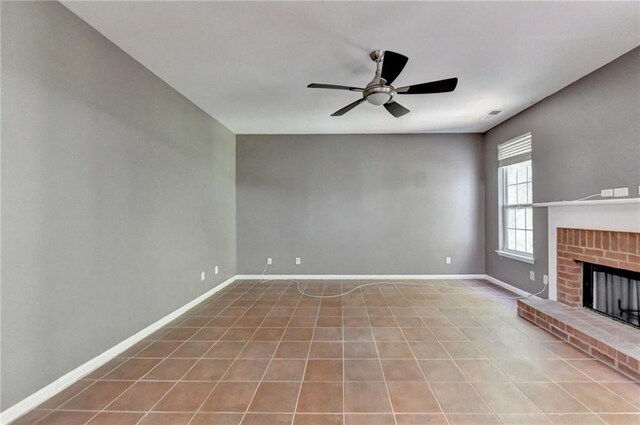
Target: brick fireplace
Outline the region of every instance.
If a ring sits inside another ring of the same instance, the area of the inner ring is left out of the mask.
[[[583,285],[593,280],[595,269],[625,270],[636,275],[640,272],[640,197],[635,199],[567,201],[533,204],[535,208],[548,208],[548,233],[549,299],[531,298],[518,300],[518,315],[535,324],[596,359],[633,378],[640,381],[640,332],[637,327],[613,318],[598,313],[592,304],[589,309],[583,307]],[[584,300],[589,305],[600,286],[591,286]],[[583,265],[592,278],[583,279]]]
[[[564,228],[557,228],[557,300],[562,303],[574,307],[582,306],[583,298],[583,285],[582,266],[583,262],[633,271],[640,272],[640,233]]]
[[[640,331],[630,326],[583,308],[583,263],[586,263],[640,272],[640,233],[613,231],[606,231],[558,227],[556,231],[557,255],[557,301],[534,299],[518,300],[518,311],[519,315],[586,353],[636,380],[640,380]]]

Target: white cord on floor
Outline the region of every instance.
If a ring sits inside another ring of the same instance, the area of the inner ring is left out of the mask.
[[[269,265],[267,261],[263,270],[259,283],[262,283],[279,280],[295,283],[299,293],[306,297],[320,299],[326,299],[342,297],[364,287],[389,284],[393,285],[416,286],[422,286],[424,285],[419,283],[384,281],[379,281],[362,284],[355,287],[344,293],[329,295],[316,295],[305,293],[300,287],[300,283],[298,280],[290,279],[264,279],[265,274]],[[545,283],[543,288],[539,292],[525,296],[503,297],[493,297],[491,298],[506,299],[527,299],[541,294],[547,287],[549,283]]]

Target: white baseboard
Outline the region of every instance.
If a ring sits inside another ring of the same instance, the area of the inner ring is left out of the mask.
[[[156,331],[177,318],[236,280],[236,275],[228,279],[195,299],[165,316],[128,338],[78,367],[41,389],[0,413],[0,424],[5,425],[25,414],[42,403],[68,387],[72,384],[106,363]]]
[[[448,275],[321,275],[313,274],[311,275],[236,275],[236,279],[250,280],[263,279],[268,280],[291,279],[318,280],[326,279],[327,280],[333,279],[352,280],[364,280],[379,279],[383,280],[394,279],[401,280],[405,279],[420,280],[442,280],[465,279],[485,279],[487,276],[483,274],[470,274]]]
[[[493,277],[489,275],[485,275],[485,279],[494,284],[510,291],[518,295],[523,296],[530,296],[531,293],[518,288],[498,279]],[[540,297],[534,296],[532,298],[538,298]]]
[[[284,280],[288,279],[311,280],[335,279],[350,280],[376,280],[374,279],[387,280],[391,279],[400,280],[450,280],[481,279],[486,280],[494,284],[521,296],[530,296],[530,293],[488,275],[484,274],[461,274],[459,275],[236,275],[237,280],[256,280],[260,279],[269,280]],[[535,299],[540,297],[533,296]]]
[[[392,279],[399,280],[453,280],[476,279],[483,279],[521,296],[530,296],[530,293],[488,275],[484,274],[463,274],[459,275],[237,275],[236,279],[256,280],[260,279],[269,280],[284,280],[288,279],[311,280],[335,279],[350,280],[377,280],[375,279],[386,280]],[[535,299],[540,297],[533,296]]]

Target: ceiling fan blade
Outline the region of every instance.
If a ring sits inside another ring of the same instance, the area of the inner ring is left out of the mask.
[[[457,87],[458,77],[451,78],[414,85],[397,88],[396,91],[399,94],[423,94],[438,93],[451,92]]]
[[[330,115],[333,116],[341,116],[348,112],[366,100],[363,98],[353,102],[337,111]]]
[[[362,88],[352,87],[340,85],[326,84],[316,83],[312,83],[307,86],[309,88],[330,89],[345,90],[362,92],[365,90]]]
[[[381,79],[382,78],[385,80],[387,85],[390,85],[399,75],[402,71],[408,61],[408,57],[398,53],[391,51],[385,51],[382,63]]]
[[[398,103],[394,101],[389,102],[383,105],[387,111],[391,113],[394,117],[398,118],[410,112],[410,110],[409,110]]]

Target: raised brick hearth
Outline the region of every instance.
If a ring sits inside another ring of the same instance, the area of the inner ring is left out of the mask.
[[[582,261],[595,264],[640,272],[640,233],[634,233],[563,228],[557,228],[557,301],[570,306],[582,306],[582,290],[583,286],[582,267]]]
[[[533,298],[518,300],[518,315],[546,330],[584,352],[635,379],[640,381],[640,332],[634,328],[584,308],[570,307],[553,301]]]

